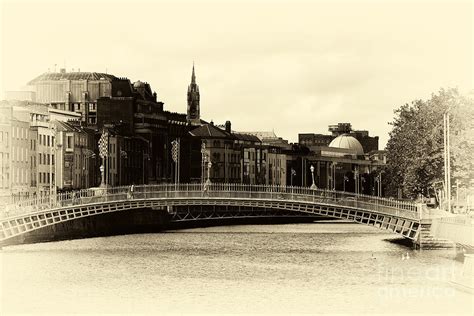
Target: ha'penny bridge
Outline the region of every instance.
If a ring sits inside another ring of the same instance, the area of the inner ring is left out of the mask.
[[[94,188],[31,199],[27,199],[0,207],[0,243],[5,244],[10,239],[65,222],[70,222],[83,218],[125,211],[148,209],[167,214],[170,223],[225,219],[271,217],[309,217],[314,216],[344,219],[390,231],[418,243],[422,229],[421,221],[422,205],[409,202],[352,193],[299,187],[231,184],[216,184],[207,185],[197,184],[179,184],[145,185],[130,187]]]

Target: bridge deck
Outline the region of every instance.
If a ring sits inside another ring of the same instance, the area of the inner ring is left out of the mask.
[[[0,213],[1,240],[60,222],[88,216],[129,209],[201,205],[206,206],[218,205],[280,210],[293,212],[344,218],[390,230],[412,239],[417,239],[421,208],[413,203],[351,193],[296,187],[220,184],[205,185],[197,184],[181,184],[179,185],[151,185],[128,187],[96,188],[61,194],[44,198],[22,200],[15,204],[5,206]],[[189,212],[185,215],[174,213],[174,220],[204,219]],[[215,214],[219,219],[227,215]],[[244,217],[244,212],[235,215]]]

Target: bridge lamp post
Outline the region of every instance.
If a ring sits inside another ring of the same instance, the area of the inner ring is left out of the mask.
[[[296,173],[295,169],[291,168],[291,172],[290,181],[291,184],[289,185],[293,186],[293,178],[296,174]]]
[[[205,173],[206,154],[206,143],[203,141],[201,145],[201,154],[202,158],[201,163],[201,183],[204,183]]]
[[[104,165],[102,164],[99,169],[100,169],[101,175],[101,182],[100,187],[105,187],[104,176]]]
[[[312,184],[310,188],[313,189],[317,189],[317,188],[314,181],[314,169],[315,169],[313,165],[312,166],[311,164],[310,169],[312,176]]]
[[[212,166],[212,162],[210,161],[209,160],[208,165],[207,176],[206,185],[210,185],[211,184],[210,177],[210,171]]]

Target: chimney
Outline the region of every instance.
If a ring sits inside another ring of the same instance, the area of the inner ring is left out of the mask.
[[[64,74],[65,72],[66,74],[66,69],[64,68],[60,68],[60,73]]]
[[[226,121],[225,124],[225,131],[229,133],[231,133],[231,123],[230,121]]]

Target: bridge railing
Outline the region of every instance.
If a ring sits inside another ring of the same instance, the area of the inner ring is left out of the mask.
[[[86,205],[94,203],[101,203],[125,200],[168,198],[180,199],[193,198],[220,198],[243,199],[259,199],[334,204],[360,208],[381,213],[386,213],[403,217],[418,219],[420,215],[416,204],[409,202],[347,192],[287,186],[251,185],[214,183],[209,185],[201,184],[175,184],[141,185],[134,186],[132,191],[131,186],[100,188],[92,188],[31,199],[26,199],[11,205],[6,205],[0,213],[0,218],[32,213],[45,210],[77,205]]]

